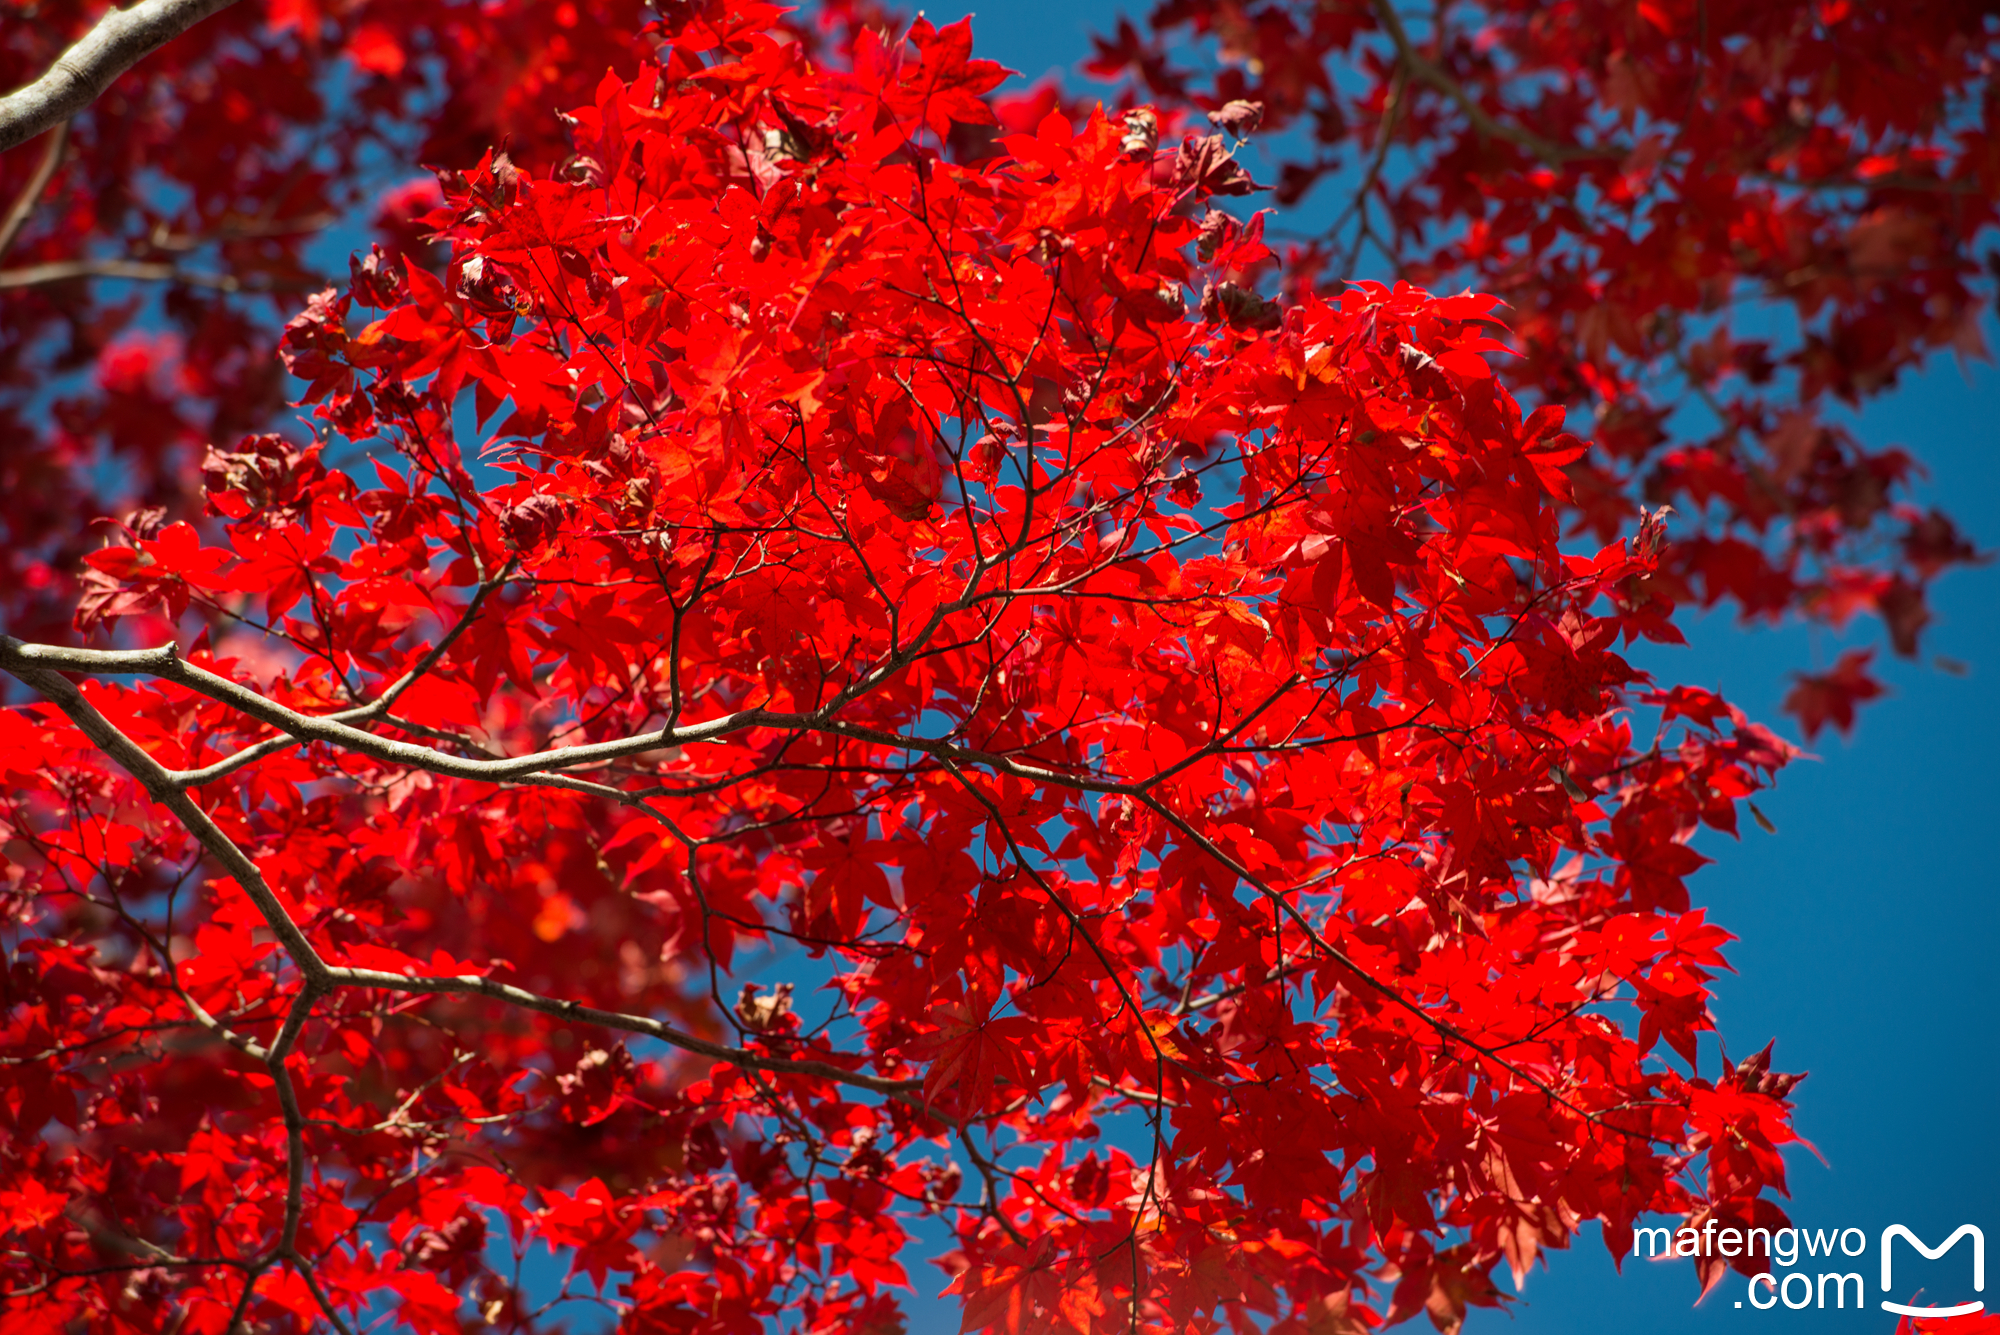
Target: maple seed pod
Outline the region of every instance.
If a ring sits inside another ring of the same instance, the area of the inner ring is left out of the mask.
[[[156,538],[167,523],[168,513],[164,507],[151,506],[141,508],[128,513],[119,525],[134,541],[144,541]]]
[[[366,258],[357,255],[350,257],[351,290],[355,298],[363,304],[379,310],[393,307],[405,299],[407,288],[400,262],[392,258],[378,245],[372,245]]]
[[[501,519],[501,527],[515,548],[523,552],[534,550],[555,537],[567,516],[564,504],[557,496],[536,493],[505,511]]]
[[[1120,142],[1121,151],[1132,158],[1151,154],[1155,150],[1158,140],[1158,119],[1154,111],[1149,108],[1140,107],[1127,112],[1122,120],[1123,135]]]
[[[1280,304],[1232,281],[1206,287],[1199,307],[1206,323],[1226,323],[1232,328],[1241,331],[1267,331],[1279,328],[1285,315]]]
[[[1264,117],[1264,103],[1239,99],[1228,102],[1222,107],[1207,113],[1207,119],[1218,129],[1238,139],[1246,138],[1258,128]]]
[[[583,154],[572,155],[560,171],[561,178],[584,188],[594,188],[605,184],[605,172],[601,163],[594,157]]]
[[[1074,249],[1075,242],[1070,238],[1044,226],[1036,231],[1036,244],[1032,252],[1037,262],[1047,264]]]
[[[782,1026],[792,1010],[793,983],[780,983],[765,995],[756,984],[745,984],[738,1001],[733,1008],[734,1014],[746,1030],[760,1034],[767,1033]]]
[[[1237,231],[1239,226],[1234,218],[1221,210],[1210,208],[1203,216],[1197,238],[1197,254],[1202,263],[1212,263],[1221,245]]]
[[[1187,136],[1171,159],[1154,163],[1156,183],[1168,185],[1181,190],[1194,190],[1213,195],[1245,195],[1267,188],[1256,183],[1248,170],[1234,160],[1231,148],[1220,134],[1201,137]],[[1164,168],[1166,180],[1159,180]]]
[[[1180,320],[1186,314],[1186,299],[1179,288],[1162,283],[1151,289],[1136,289],[1127,293],[1123,300],[1126,307],[1141,320],[1153,323],[1168,323]]]

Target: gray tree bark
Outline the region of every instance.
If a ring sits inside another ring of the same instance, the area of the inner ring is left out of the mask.
[[[128,9],[112,9],[82,38],[69,48],[42,77],[0,100],[0,153],[27,141],[65,122],[96,99],[117,77],[147,55],[202,20],[228,6],[235,0],[141,0]]]

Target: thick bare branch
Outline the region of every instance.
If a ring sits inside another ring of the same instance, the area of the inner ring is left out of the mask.
[[[1134,786],[1030,766],[975,749],[839,722],[825,709],[807,714],[748,709],[692,724],[593,744],[558,748],[495,760],[471,759],[366,732],[341,721],[364,711],[330,715],[305,715],[289,709],[240,684],[185,661],[172,643],[153,650],[104,651],[29,644],[0,636],[0,667],[20,675],[20,669],[151,675],[176,682],[221,703],[228,704],[295,739],[337,745],[377,759],[462,779],[501,782],[562,770],[597,767],[645,751],[701,743],[753,727],[811,730],[992,766],[1025,779],[1105,792],[1138,791]],[[174,773],[161,770],[165,783],[180,788],[212,776],[208,770]]]
[[[42,77],[0,100],[0,152],[36,137],[77,114],[97,98],[118,77],[138,61],[204,19],[230,5],[235,0],[143,0],[127,9],[112,9],[80,40],[70,47]]]
[[[180,788],[194,787],[298,741],[328,743],[381,760],[456,778],[490,782],[518,781],[565,770],[595,768],[645,751],[699,744],[755,727],[822,733],[988,768],[1030,782],[1098,793],[1137,796],[1204,756],[1223,753],[1229,741],[1277,701],[1277,692],[1194,754],[1164,772],[1137,780],[1052,769],[966,745],[853,724],[833,716],[841,700],[808,714],[751,708],[696,723],[600,742],[493,759],[471,758],[374,734],[346,722],[380,716],[379,703],[323,716],[300,714],[240,684],[184,661],[172,643],[150,650],[95,650],[31,644],[0,636],[0,667],[17,674],[22,667],[95,674],[150,675],[176,682],[284,732],[288,737],[257,743],[214,765],[191,771],[162,771],[166,782]],[[620,799],[646,794],[603,792]]]
[[[305,1120],[287,1064],[287,1059],[324,988],[309,982],[294,1004],[277,1039],[267,1053],[266,1064],[278,1095],[287,1135],[287,1185],[283,1226],[274,1256],[297,1261],[296,1239],[303,1211],[307,1159],[304,1141]]]
[[[369,703],[326,716],[339,722],[383,718],[409,732],[412,726],[391,716],[388,711],[406,690],[433,670],[442,657],[476,619],[487,597],[510,578],[518,563],[511,559],[497,575],[481,583],[458,618],[412,667]],[[192,788],[213,781],[259,759],[298,744],[300,739],[290,735],[261,741],[200,769],[176,772],[174,779],[183,788]]]

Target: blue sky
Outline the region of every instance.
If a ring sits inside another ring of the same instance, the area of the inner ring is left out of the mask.
[[[1934,592],[1937,617],[1924,648],[1970,666],[1964,677],[1891,659],[1882,670],[1892,695],[1868,708],[1852,740],[1822,733],[1812,759],[1791,766],[1761,805],[1779,830],[1769,836],[1747,821],[1741,843],[1704,831],[1696,846],[1716,861],[1693,879],[1695,899],[1741,938],[1730,954],[1739,974],[1722,980],[1716,1012],[1729,1051],[1744,1056],[1776,1037],[1779,1069],[1812,1073],[1797,1092],[1799,1126],[1825,1160],[1799,1149],[1790,1156],[1793,1220],[1806,1227],[1863,1229],[1870,1251],[1841,1267],[1869,1274],[1871,1311],[1754,1311],[1734,1276],[1697,1309],[1688,1263],[1628,1262],[1619,1275],[1590,1227],[1578,1247],[1531,1276],[1511,1316],[1476,1312],[1467,1329],[1553,1335],[1615,1322],[1624,1335],[1778,1327],[1828,1332],[1891,1331],[1896,1319],[1876,1309],[1874,1238],[1898,1222],[1934,1243],[1967,1221],[2000,1244],[2000,1079],[1994,1021],[2000,1014],[2000,873],[1986,839],[2000,824],[1993,767],[2000,754],[2000,570],[1989,567],[1950,574]],[[1929,469],[1918,499],[1945,507],[1983,550],[2000,549],[2000,372],[1941,360],[1852,419],[1866,443],[1906,445]],[[1688,625],[1690,647],[1638,654],[1639,664],[1663,679],[1717,687],[1755,717],[1797,738],[1778,708],[1793,669],[1830,666],[1844,641],[1800,626],[1746,631],[1722,614]],[[938,25],[974,13],[975,51],[1034,77],[1071,66],[1089,52],[1088,35],[1144,10],[1101,0],[1019,0],[977,11],[958,3],[925,7]],[[1963,1248],[1947,1260],[1899,1267],[1899,1289],[1930,1273],[1943,1288],[1965,1286]],[[955,1312],[921,1301],[913,1305],[912,1335],[956,1332]],[[1852,642],[1875,640],[1875,626],[1855,626]]]

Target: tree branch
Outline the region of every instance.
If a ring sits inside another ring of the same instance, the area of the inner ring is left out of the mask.
[[[1396,47],[1398,61],[1414,78],[1450,98],[1482,137],[1497,138],[1512,143],[1548,165],[1558,167],[1571,160],[1620,158],[1623,152],[1554,143],[1518,125],[1501,122],[1481,107],[1455,78],[1416,50],[1391,0],[1376,0],[1374,8],[1383,28]]]
[[[247,283],[231,274],[185,269],[171,263],[116,259],[92,260],[80,259],[51,262],[9,270],[0,270],[0,290],[47,285],[82,278],[103,278],[178,283],[228,292],[310,291],[323,285],[316,276],[272,282]]]
[[[906,1096],[922,1087],[921,1080],[878,1077],[823,1061],[791,1059],[765,1055],[704,1040],[650,1018],[608,1011],[573,1001],[546,997],[479,975],[440,976],[400,975],[370,969],[334,968],[330,975],[333,985],[424,995],[463,995],[484,997],[556,1017],[653,1038],[686,1051],[749,1070],[802,1075],[844,1084],[891,1096]]]
[[[68,679],[56,672],[15,661],[11,637],[0,638],[0,666],[60,709],[88,737],[145,788],[149,795],[171,811],[249,896],[309,983],[325,983],[330,971],[301,929],[296,925],[255,864],[186,793],[169,772],[100,713]]]
[[[70,119],[96,99],[119,76],[142,58],[209,16],[227,7],[235,0],[142,0],[128,9],[111,9],[90,31],[66,51],[45,74],[33,82],[0,100],[0,153],[25,142]]]
[[[0,636],[0,666],[20,677],[22,670],[156,676],[233,707],[299,741],[328,743],[393,764],[402,764],[461,779],[501,783],[555,771],[594,767],[647,751],[701,743],[752,727],[821,731],[863,741],[989,765],[1024,779],[1104,792],[1137,792],[1137,786],[1044,769],[978,750],[841,722],[829,717],[831,706],[809,714],[751,708],[680,727],[650,731],[619,739],[490,760],[465,758],[370,733],[341,720],[372,712],[364,709],[329,715],[307,715],[293,711],[240,684],[185,661],[172,643],[148,650],[94,650],[30,644]],[[181,789],[214,776],[215,768],[173,773],[155,765],[165,785]]]
[[[80,728],[182,819],[201,842],[225,862],[276,928],[311,984],[367,987],[406,992],[480,995],[556,1016],[646,1035],[692,1052],[746,1068],[814,1075],[900,1097],[917,1084],[870,1076],[821,1062],[771,1058],[706,1042],[655,1021],[538,995],[481,976],[425,977],[329,966],[321,962],[250,861],[185,795],[186,775],[164,769],[94,710],[69,681],[50,669],[117,674],[148,674],[175,681],[303,740],[315,740],[436,773],[487,781],[521,779],[564,768],[593,766],[640,751],[707,740],[756,725],[816,731],[932,754],[998,819],[999,812],[959,773],[955,762],[973,762],[1035,782],[1133,796],[1271,902],[1319,951],[1445,1039],[1480,1054],[1593,1124],[1610,1125],[1543,1081],[1377,978],[1319,933],[1298,907],[1164,804],[1149,781],[1100,780],[1021,764],[1004,755],[833,721],[824,710],[802,715],[751,709],[695,724],[591,745],[561,748],[495,761],[470,760],[382,737],[323,716],[300,715],[246,687],[186,662],[172,643],[148,650],[92,650],[28,644],[0,635],[0,666],[57,704]]]
[[[106,754],[135,778],[152,798],[168,808],[244,889],[305,979],[305,991],[270,1048],[243,1047],[277,1072],[296,1040],[314,1001],[339,986],[417,994],[477,995],[558,1017],[648,1036],[693,1053],[744,1068],[825,1079],[901,1098],[921,1087],[921,1082],[874,1076],[823,1061],[780,1058],[708,1042],[649,1018],[606,1011],[571,1001],[547,997],[477,975],[449,977],[405,976],[375,970],[330,966],[320,956],[249,857],[187,795],[174,776],[94,708],[77,687],[58,672],[22,663],[27,647],[9,637],[0,637],[0,666],[55,705]],[[158,659],[163,650],[99,651],[101,657],[123,662]]]
[[[0,259],[4,257],[35,210],[67,151],[70,129],[70,123],[65,119],[57,128],[34,174],[0,225]]]
[[[1233,874],[1254,889],[1291,921],[1319,953],[1350,973],[1388,1003],[1406,1012],[1444,1039],[1480,1055],[1586,1121],[1625,1136],[1645,1141],[1653,1139],[1649,1134],[1620,1127],[1605,1120],[1602,1114],[1581,1107],[1552,1085],[1501,1054],[1496,1047],[1478,1042],[1452,1023],[1436,1015],[1392,985],[1379,980],[1345,951],[1329,941],[1300,909],[1276,889],[1154,796],[1144,794],[1140,800],[1196,847],[1226,867]]]

